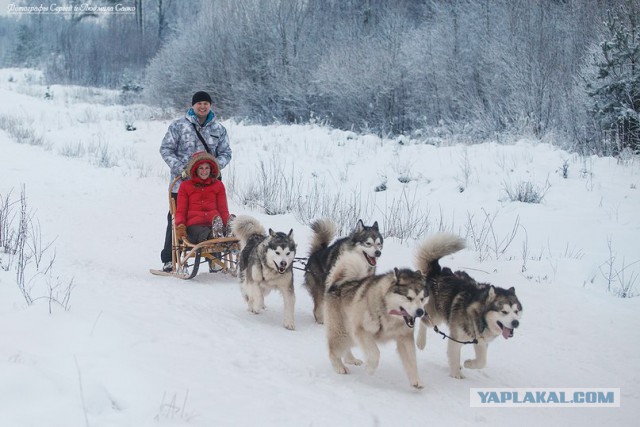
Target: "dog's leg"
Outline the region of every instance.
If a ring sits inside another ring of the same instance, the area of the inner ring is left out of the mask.
[[[293,277],[292,275],[291,280],[286,289],[282,292],[284,301],[284,317],[283,324],[285,328],[291,330],[295,330],[294,310],[295,304],[295,295],[293,285]]]
[[[343,356],[347,353],[347,357],[344,359],[348,359],[348,354],[350,354],[350,341],[346,331],[338,325],[333,325],[327,324],[327,331],[326,329],[330,361],[336,373],[341,374],[348,374],[349,371],[342,361]]]
[[[349,359],[350,350],[352,342],[344,324],[344,320],[338,303],[334,297],[331,302],[324,305],[324,314],[327,321],[325,325],[325,332],[326,334],[330,361],[335,371],[339,374],[348,374],[349,372],[342,360],[343,356],[346,355],[345,359]]]
[[[413,337],[413,335],[407,335],[397,339],[397,350],[400,356],[404,368],[410,382],[410,385],[415,388],[420,389],[424,387],[418,373],[416,355],[416,349]]]
[[[316,323],[320,324],[324,324],[324,298],[325,288],[324,283],[318,284],[316,279],[314,278],[311,283],[311,288],[310,288],[314,306],[313,312]]]
[[[247,281],[243,278],[240,283],[241,295],[242,293],[243,298],[248,305],[249,307],[249,301],[248,288],[246,282]]]
[[[251,282],[245,282],[245,289],[247,297],[248,309],[251,313],[258,314],[264,307],[264,297],[259,283]]]
[[[481,369],[486,367],[488,343],[481,343],[479,344],[475,344],[474,347],[476,358],[467,360],[464,363],[464,367],[472,369]]]
[[[424,350],[426,346],[427,338],[427,330],[426,319],[425,321],[423,317],[419,323],[419,327],[418,328],[416,345],[420,350]]]
[[[380,352],[373,335],[362,329],[359,329],[356,333],[356,338],[365,355],[365,362],[367,369],[367,373],[372,374],[376,370],[379,364]]]
[[[459,379],[463,379],[464,377],[461,372],[460,358],[461,352],[462,344],[456,342],[450,339],[448,342],[447,354],[448,356],[448,362],[450,370],[450,376]]]

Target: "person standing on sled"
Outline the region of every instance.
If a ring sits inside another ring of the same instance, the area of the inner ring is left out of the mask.
[[[232,156],[226,128],[215,120],[215,115],[211,110],[212,99],[207,92],[199,91],[192,96],[192,106],[185,116],[172,122],[169,127],[160,147],[160,154],[171,170],[171,181],[183,173],[188,162],[195,153],[203,150],[215,157],[219,166],[218,172],[230,163]],[[167,224],[165,236],[164,247],[161,253],[161,259],[163,263],[163,271],[172,271],[172,231],[171,216],[170,212],[167,216]],[[182,180],[178,181],[172,190],[172,197],[178,200],[178,193]]]
[[[227,233],[227,227],[230,215],[228,209],[225,187],[219,179],[219,167],[215,157],[205,152],[198,152],[193,155],[186,168],[188,179],[182,182],[179,188],[175,215],[176,231],[176,238],[181,241],[186,237],[191,243],[196,244],[206,240],[224,237]]]

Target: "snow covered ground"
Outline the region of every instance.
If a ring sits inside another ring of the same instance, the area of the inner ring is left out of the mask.
[[[323,328],[313,322],[311,298],[302,287],[302,272],[296,271],[296,331],[282,328],[282,300],[276,293],[267,297],[267,311],[257,316],[247,312],[235,277],[203,273],[189,281],[149,275],[148,268],[158,267],[167,211],[167,170],[157,150],[172,116],[149,107],[116,105],[117,93],[39,84],[37,72],[0,70],[0,125],[25,127],[21,144],[9,131],[0,130],[0,198],[19,201],[22,190],[44,243],[53,242],[45,257],[55,256],[52,275],[36,275],[33,263],[27,270],[27,284],[35,301],[28,307],[16,284],[15,260],[0,252],[0,410],[3,426],[260,426],[521,425],[633,425],[640,414],[640,299],[617,297],[626,284],[634,296],[640,294],[640,223],[640,164],[637,159],[584,158],[561,151],[547,142],[524,139],[501,145],[493,142],[464,147],[442,141],[436,146],[413,140],[387,140],[328,129],[318,125],[260,127],[225,120],[235,157],[224,172],[233,213],[253,215],[273,230],[294,230],[299,256],[306,256],[310,230],[291,214],[271,216],[240,205],[237,194],[257,180],[260,164],[281,168],[303,185],[315,183],[330,191],[357,191],[377,207],[366,222],[378,220],[384,230],[392,226],[384,212],[403,195],[430,220],[430,233],[442,228],[468,236],[468,249],[443,260],[443,265],[466,270],[477,279],[505,287],[514,286],[524,306],[523,320],[513,339],[492,342],[486,369],[465,371],[464,381],[448,377],[445,342],[430,331],[427,350],[418,353],[418,366],[426,389],[411,390],[392,343],[383,346],[380,366],[372,376],[355,367],[348,376],[336,375],[329,364]],[[620,408],[470,408],[470,389],[495,387],[588,388],[620,388]],[[411,265],[416,239],[387,238],[378,271]],[[540,205],[509,201],[504,190],[528,181],[547,191]],[[61,298],[71,280],[70,311],[54,304],[50,315],[47,295],[53,292]],[[373,189],[384,182],[388,190],[376,193]],[[127,133],[125,124],[132,123],[138,130]],[[472,348],[463,348],[464,359],[472,354]]]

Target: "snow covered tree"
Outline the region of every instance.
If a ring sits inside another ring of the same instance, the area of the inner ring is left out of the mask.
[[[612,154],[618,154],[625,149],[629,149],[636,153],[640,151],[640,7],[637,1],[628,1],[615,12],[610,12],[606,23],[605,39],[600,45],[600,50],[594,65],[597,69],[595,80],[587,82],[587,92],[593,101],[591,113],[606,139],[613,143]]]
[[[18,30],[17,40],[14,52],[13,63],[15,65],[26,67],[36,67],[39,63],[41,61],[42,49],[41,41],[36,31],[25,24],[21,24]]]

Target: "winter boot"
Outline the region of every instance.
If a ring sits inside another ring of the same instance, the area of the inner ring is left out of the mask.
[[[212,237],[213,239],[217,239],[223,237],[224,237],[225,230],[223,222],[219,215],[212,219]]]
[[[162,272],[171,272],[173,268],[172,266],[172,262],[170,261],[163,264]]]
[[[234,220],[236,217],[236,215],[232,214],[231,214],[228,219],[225,235],[228,237],[234,237],[232,231],[232,224]]]

